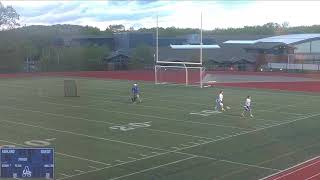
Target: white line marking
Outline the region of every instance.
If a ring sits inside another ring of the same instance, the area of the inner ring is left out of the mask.
[[[237,127],[224,125],[209,123],[203,123],[192,121],[188,121],[176,119],[163,117],[154,115],[149,115],[134,113],[130,113],[119,111],[112,110],[99,108],[93,108],[97,106],[91,105],[87,105],[86,107],[82,106],[66,105],[68,104],[55,103],[44,101],[40,101],[40,103],[53,104],[61,106],[64,106],[76,108],[85,108],[89,109],[98,110],[115,113],[119,114],[123,114],[132,116],[133,115],[143,117],[160,119],[164,120],[181,122],[185,122],[197,124],[203,124],[220,127],[224,127],[229,128],[238,129],[251,130],[247,128],[243,128]]]
[[[318,114],[314,114],[312,115],[299,118],[287,122],[279,123],[279,124],[263,128],[256,129],[254,130],[248,131],[245,133],[240,134],[242,135],[249,134],[257,132],[271,128],[289,124],[294,122],[306,119],[313,117],[319,116],[320,114],[320,113]],[[193,148],[199,146],[201,146],[199,145],[193,145],[195,146],[184,147],[186,148],[181,148],[178,150],[168,151],[161,154],[160,154],[154,156],[150,156],[145,158],[138,159],[140,160],[147,159],[153,157],[162,155],[170,153],[176,153],[190,155],[194,156],[196,155],[180,152],[176,152],[178,151]],[[207,142],[202,144],[201,145],[203,145],[228,139],[236,137],[241,135],[230,135],[230,136]],[[114,167],[116,166],[110,166],[108,167],[107,167],[99,169],[100,170],[108,168]],[[22,123],[18,123],[18,124],[28,126],[30,126]],[[130,163],[135,161],[130,161],[128,162],[122,164],[125,164]],[[12,121],[3,121],[5,122],[12,123]],[[94,171],[90,171],[86,173],[89,173]],[[77,174],[79,175],[74,175],[77,176],[82,174]],[[45,128],[49,130],[51,129],[47,128]],[[121,164],[123,163],[119,164],[117,165],[123,165]],[[59,180],[63,179],[65,178],[62,178]],[[211,159],[210,156],[209,158]],[[16,124],[15,122],[14,124]],[[60,131],[59,129],[58,131]],[[135,160],[137,161],[139,160]],[[74,177],[73,175],[72,177]]]
[[[52,130],[51,128],[47,128],[39,126],[29,125],[23,124],[25,123],[18,123],[10,121],[2,120],[0,120],[0,122],[2,121],[15,124],[19,124],[33,127],[42,128],[50,130]],[[198,156],[193,154],[186,153],[180,152],[176,152],[178,150],[176,150],[174,151],[168,151],[166,152],[173,152],[181,154],[196,156]],[[182,144],[181,145],[186,147],[184,148],[177,149],[180,150],[181,150],[192,147],[199,146],[197,145],[190,146]],[[148,155],[140,154],[140,155],[145,157]],[[159,153],[157,154],[161,155],[164,153]],[[210,142],[212,141],[208,141],[207,143],[203,143],[206,144]],[[163,151],[167,151],[162,149],[159,150]],[[213,158],[209,157],[207,158],[211,159]],[[204,156],[199,156],[200,157],[206,157]],[[219,140],[214,140],[217,141]],[[151,148],[153,147],[148,147]],[[60,131],[59,129],[58,131]],[[108,163],[107,165],[109,165]]]
[[[86,171],[79,170],[77,169],[73,170],[80,173],[84,173]]]
[[[17,84],[16,83],[13,87],[11,84],[0,84],[3,86],[11,88],[12,87],[17,88],[15,87],[25,88],[33,90],[35,89],[32,87],[28,87],[29,84],[22,83],[21,85],[21,83],[16,86]],[[108,99],[106,98],[101,98],[101,96],[96,96],[89,93],[87,92],[91,92],[92,89],[95,89],[100,90],[98,89],[106,90],[102,88],[90,88],[82,87],[83,90],[81,91],[92,96],[87,96],[89,97],[93,97],[101,99]],[[305,96],[314,97],[318,97],[320,96],[309,94],[305,94],[307,95],[301,94],[296,94],[295,92],[295,96]],[[288,95],[284,93],[268,92],[263,92],[262,94],[264,95],[265,95],[265,93],[271,94],[275,94]],[[176,95],[174,96],[160,96],[163,97],[170,97],[170,99],[178,97],[183,97],[181,96]],[[157,101],[175,102],[178,102],[176,101],[169,100],[161,99]],[[188,104],[201,105],[203,106],[203,103],[196,103],[188,102]],[[120,90],[116,89],[112,89],[108,88],[108,90],[114,91],[118,92]],[[251,91],[252,92],[255,94],[261,94],[261,92]],[[106,93],[101,92],[97,92],[104,95],[111,95]],[[113,101],[108,100],[104,101],[101,102],[111,102],[116,103]],[[55,85],[58,87],[63,87],[63,85]],[[128,97],[126,96],[116,95],[119,97]],[[265,104],[269,105],[269,103],[257,103],[260,104]],[[162,108],[164,107],[159,107],[153,106],[151,107],[158,108]],[[237,91],[239,91],[235,89],[231,89],[229,90]],[[143,99],[148,99],[153,100],[150,98],[145,98]],[[175,108],[175,110],[179,110],[180,109]],[[292,105],[286,105],[289,106],[294,106]],[[180,106],[174,106],[177,107],[182,107]],[[192,97],[191,97],[189,98],[194,98]],[[198,96],[197,99],[198,101]],[[255,104],[257,104],[256,102]],[[85,90],[86,89],[88,90]]]
[[[316,159],[320,158],[320,156],[317,156],[308,160],[295,165],[287,168],[281,171],[270,175],[260,179],[258,180],[265,180],[273,176],[277,176],[275,175],[280,174],[291,169],[293,169],[301,165],[312,161]]]
[[[75,158],[73,159],[78,159],[86,161],[91,162],[98,164],[107,165],[111,165],[103,162],[102,162],[88,159],[72,155],[64,154],[66,153],[54,152],[57,154],[62,155],[68,157]]]
[[[320,173],[318,173],[314,175],[304,180],[310,180],[320,175]]]
[[[172,147],[170,148],[177,149],[181,149],[177,147]]]
[[[197,124],[201,124],[214,126],[221,127],[237,129],[249,130],[253,130],[252,129],[236,127],[232,126],[224,125],[219,124],[207,123],[192,121],[188,121],[176,119],[163,117],[153,115],[149,115],[134,113],[130,113],[119,111],[112,110],[100,108],[93,108],[97,106],[93,105],[89,105],[85,106],[73,105],[49,102],[50,101],[39,101],[39,103],[50,104],[56,105],[69,107],[76,108],[84,108],[96,110],[104,111],[113,113],[129,115],[131,116],[133,115],[143,117],[160,119],[170,121],[184,122],[188,123]],[[16,98],[12,97],[13,98],[6,98],[9,99],[13,99],[20,102],[20,100]]]
[[[51,131],[59,132],[67,134],[69,134],[86,137],[88,138],[107,141],[123,144],[125,144],[138,147],[146,148],[156,150],[165,151],[162,149],[153,147],[132,143],[110,139],[101,137],[93,136],[85,134],[72,132],[71,131],[61,130],[50,128],[34,125],[22,123],[20,122],[16,122],[5,120],[0,120],[0,122],[6,122],[8,123],[22,125],[31,127],[38,128]]]
[[[127,161],[118,160],[114,160],[117,162],[121,163],[125,163]]]
[[[128,158],[133,160],[137,160],[137,158],[132,157],[128,157]]]
[[[99,168],[92,166],[87,166],[90,168],[97,170]]]
[[[156,169],[170,165],[175,164],[191,159],[195,158],[195,156],[191,156],[193,157],[190,157],[180,160],[164,164],[150,168],[139,171],[125,175],[109,179],[111,180],[115,180],[120,179],[131,176],[137,174],[138,174],[152,170]]]
[[[61,114],[49,113],[40,111],[25,109],[21,108],[17,108],[9,106],[1,106],[0,104],[0,108],[3,108],[12,109],[24,111],[38,113],[55,116],[58,117],[70,118],[75,119],[84,120],[84,121],[100,123],[107,124],[115,125],[119,125],[121,124],[111,123],[113,122],[101,121],[84,118],[72,116],[63,115]],[[147,130],[160,132],[178,135],[184,136],[188,136],[197,138],[210,139],[212,140],[212,138],[199,136],[192,135],[180,133],[166,131],[154,129],[152,128],[144,128]]]
[[[272,180],[277,180],[282,178],[283,177],[287,176],[299,171],[314,165],[317,164],[319,164],[320,163],[320,159],[319,161],[317,161],[313,163],[306,166],[304,166],[295,170],[280,176]]]
[[[58,173],[61,175],[67,177],[71,177],[71,175],[69,175],[62,173]]]
[[[189,147],[189,145],[181,144],[181,146],[185,147]]]
[[[55,155],[56,154],[64,156],[69,157],[76,159],[84,160],[85,161],[92,162],[98,164],[107,165],[109,165],[103,162],[92,160],[76,156],[63,153],[55,151]],[[17,145],[23,147],[30,147],[26,145],[25,145],[12,142],[0,139],[0,141],[8,143],[15,145]]]
[[[161,154],[157,152],[152,152],[150,153],[157,154]]]
[[[198,136],[192,135],[181,133],[170,132],[168,131],[159,130],[151,128],[145,128],[146,130],[150,130],[154,131],[163,132],[165,133],[178,135],[191,137],[198,138],[208,139],[213,140],[213,138]]]
[[[199,145],[199,143],[193,142],[187,142],[194,145]]]

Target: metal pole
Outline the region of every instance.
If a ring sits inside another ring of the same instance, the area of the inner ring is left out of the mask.
[[[157,71],[157,65],[154,66],[155,80],[155,84],[158,84]]]
[[[158,29],[158,16],[157,14],[156,25],[156,62],[158,62],[158,38],[159,34]]]
[[[187,67],[185,67],[186,79],[185,85],[188,86],[188,71]]]
[[[200,67],[200,87],[203,88],[203,77],[202,79],[203,75],[203,67]]]
[[[203,46],[202,37],[202,11],[201,13],[201,22],[200,35],[200,62],[202,66],[202,44]]]

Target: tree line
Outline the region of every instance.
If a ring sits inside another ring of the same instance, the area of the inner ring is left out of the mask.
[[[103,69],[102,63],[102,59],[111,54],[110,47],[98,46],[91,44],[84,46],[65,46],[63,40],[75,36],[86,36],[90,35],[101,36],[112,36],[113,32],[155,32],[156,28],[144,28],[136,29],[132,28],[126,29],[124,25],[120,24],[110,25],[104,31],[97,28],[88,26],[68,25],[56,25],[48,26],[34,25],[21,27],[19,24],[19,15],[12,6],[3,6],[0,1],[0,72],[13,72],[22,71],[26,62],[34,60],[39,61],[38,65],[41,71],[101,70]],[[263,25],[251,26],[247,26],[240,28],[219,28],[212,30],[203,31],[204,35],[239,35],[243,34],[256,35],[274,35],[296,33],[320,33],[320,25],[291,27],[290,28],[289,23],[285,22],[281,24],[271,22]],[[132,54],[132,61],[129,65],[133,68],[141,67],[145,64],[153,64],[153,49],[141,44]],[[159,36],[170,37],[198,33],[200,29],[169,27],[165,28],[159,27]]]

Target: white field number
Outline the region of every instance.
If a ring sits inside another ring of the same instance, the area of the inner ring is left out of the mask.
[[[152,122],[145,122],[141,123],[130,123],[126,125],[114,126],[113,126],[109,128],[113,130],[128,131],[133,130],[139,128],[149,127],[151,126],[150,123]]]
[[[45,141],[41,140],[32,140],[28,141],[25,141],[24,143],[29,146],[42,147],[51,145],[50,144],[50,142]]]
[[[219,111],[211,110],[204,110],[200,112],[193,112],[189,114],[196,115],[205,116],[209,116],[213,114],[217,114],[222,112]]]
[[[51,138],[53,139],[39,140],[29,140],[24,142],[24,144],[29,146],[40,147],[49,146],[51,143],[48,141],[53,141],[57,138]],[[15,145],[0,145],[0,148],[14,148],[17,146]]]

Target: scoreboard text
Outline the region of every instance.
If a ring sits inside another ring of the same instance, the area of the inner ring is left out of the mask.
[[[0,169],[1,178],[37,178],[54,179],[54,148],[2,148],[0,154],[0,161],[1,171]]]

